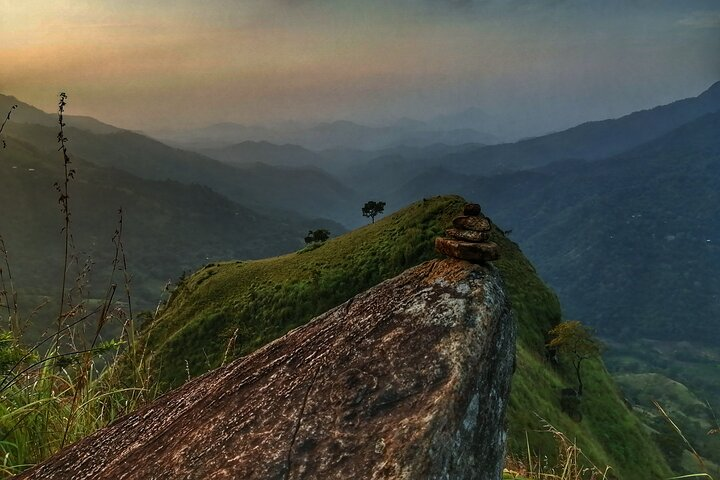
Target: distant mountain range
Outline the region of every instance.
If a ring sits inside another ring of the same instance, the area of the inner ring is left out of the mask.
[[[469,143],[491,144],[500,142],[499,137],[468,128],[441,128],[426,125],[422,122],[402,121],[389,126],[373,127],[359,124],[349,121],[336,121],[307,127],[295,125],[288,128],[276,128],[226,123],[218,124],[198,129],[169,134],[159,135],[159,139],[168,143],[185,148],[196,150],[216,149],[233,145],[247,141],[264,141],[279,144],[295,144],[311,150],[322,150],[342,148],[369,150],[374,150],[405,146],[423,147],[436,143],[444,143],[454,145]]]
[[[100,296],[107,283],[114,252],[112,239],[118,220],[117,210],[122,208],[124,216],[124,241],[133,280],[131,287],[136,306],[151,309],[160,299],[166,282],[207,263],[230,258],[242,259],[267,257],[300,249],[304,245],[303,238],[309,229],[327,228],[335,235],[345,231],[338,223],[269,207],[256,211],[241,205],[199,183],[204,178],[211,179],[212,167],[216,167],[215,174],[244,178],[248,184],[254,183],[259,196],[265,182],[279,182],[275,167],[260,165],[242,171],[198,155],[175,150],[133,133],[112,128],[112,133],[99,134],[68,126],[66,133],[75,176],[70,185],[72,232],[79,265],[70,269],[71,282],[87,258],[93,263],[89,278],[91,296]],[[56,130],[51,126],[47,115],[21,104],[2,133],[7,146],[0,150],[0,203],[3,213],[0,223],[0,232],[7,248],[15,285],[19,289],[23,318],[45,298],[53,300],[58,296],[62,265],[62,218],[53,184],[62,180],[62,158],[57,151]],[[313,179],[288,169],[286,179],[297,179],[299,185],[310,186]],[[30,336],[37,336],[45,324],[34,322]],[[48,320],[54,307],[40,312],[40,318]],[[88,118],[87,124],[97,131],[102,124]],[[316,177],[324,179],[329,175],[318,171]],[[295,197],[286,204],[301,203]],[[38,121],[44,124],[20,123]],[[68,117],[68,125],[76,119]]]
[[[559,294],[566,317],[590,323],[613,345],[613,363],[632,373],[630,356],[643,355],[644,367],[658,361],[674,364],[672,347],[649,354],[633,351],[638,345],[695,342],[679,351],[697,350],[697,372],[687,376],[688,385],[706,394],[718,388],[704,372],[714,372],[720,350],[720,218],[720,81],[698,96],[610,120],[588,122],[566,130],[512,143],[494,144],[498,139],[480,132],[488,117],[477,109],[424,122],[404,118],[387,127],[368,127],[346,121],[304,127],[293,124],[275,129],[224,124],[168,137],[175,147],[182,144],[194,151],[171,147],[159,141],[85,117],[66,117],[68,144],[77,174],[70,187],[75,246],[81,257],[90,256],[95,264],[90,278],[92,295],[98,296],[112,259],[112,237],[119,207],[123,207],[134,296],[145,309],[155,304],[165,282],[201,265],[221,260],[258,258],[298,250],[308,229],[328,228],[334,235],[365,222],[359,211],[366,200],[386,201],[388,213],[417,200],[450,192],[481,203],[485,212],[521,246],[541,275]],[[0,229],[27,314],[43,298],[56,296],[61,267],[61,217],[53,184],[62,178],[62,161],[57,149],[57,117],[0,94],[0,113],[18,105],[3,135],[8,147],[0,150]],[[392,253],[397,262],[413,252]],[[403,228],[403,236],[415,230]]]
[[[391,135],[420,131],[429,125],[406,118],[387,128],[364,127],[350,122],[336,122],[308,128],[288,125],[328,148],[317,152],[292,143],[279,145],[260,140],[240,141],[235,134],[267,134],[267,130],[224,124],[201,131],[197,138],[235,140],[224,147],[200,149],[201,153],[176,149],[137,133],[120,130],[92,119],[67,118],[71,152],[89,164],[88,171],[114,172],[132,187],[154,181],[156,190],[210,187],[187,195],[216,196],[218,203],[232,205],[219,209],[264,212],[254,227],[252,221],[238,223],[254,232],[256,227],[271,233],[287,226],[299,241],[303,230],[330,223],[311,219],[324,216],[354,227],[364,221],[359,211],[364,200],[386,200],[388,212],[423,197],[452,192],[480,201],[497,222],[512,232],[546,278],[560,294],[568,314],[590,322],[608,336],[628,335],[719,340],[715,320],[685,323],[681,332],[674,331],[689,304],[700,319],[718,318],[713,271],[720,268],[715,245],[717,193],[716,150],[718,122],[714,112],[720,111],[720,83],[716,83],[701,95],[616,119],[585,123],[571,129],[510,144],[491,145],[442,143],[429,134],[424,145],[400,145],[375,150],[358,148],[358,144],[387,144]],[[8,156],[20,151],[11,148],[13,139],[39,159],[56,156],[54,117],[22,104],[8,125]],[[0,97],[0,108],[17,101],[11,97]],[[469,111],[468,117],[484,118],[481,111]],[[693,283],[679,285],[677,275]],[[291,248],[287,242],[273,251]],[[197,231],[212,231],[211,227],[197,227]],[[331,232],[343,229],[334,223]]]
[[[720,225],[717,214],[720,203],[720,112],[702,116],[654,140],[604,160],[576,160],[552,163],[537,169],[492,176],[461,175],[444,169],[428,170],[388,197],[399,203],[408,198],[434,194],[439,190],[456,192],[480,202],[497,223],[509,230],[534,262],[543,276],[559,294],[567,315],[596,325],[604,336],[624,338],[636,337],[697,340],[720,344],[720,302],[717,297],[720,286],[716,273],[720,266]]]
[[[659,137],[688,122],[720,109],[720,81],[698,96],[674,102],[670,104],[630,114],[617,119],[589,122],[563,131],[513,143],[483,146],[460,152],[455,152],[436,157],[428,166],[441,167],[458,173],[489,176],[495,174],[534,168],[556,161],[579,159],[596,160],[615,155]],[[407,165],[395,167],[409,172],[415,165],[413,159],[405,159]],[[371,177],[372,165],[366,174]]]
[[[264,165],[256,162],[233,166],[196,153],[176,149],[139,134],[124,130],[106,134],[97,134],[68,126],[69,145],[73,153],[97,165],[122,170],[147,180],[172,180],[184,183],[205,185],[234,201],[252,208],[274,211],[297,212],[309,217],[344,216],[355,199],[355,194],[324,171],[312,168],[286,167]],[[10,124],[8,134],[35,145],[46,153],[54,152],[56,132],[54,128],[36,125]],[[353,204],[354,209],[359,211],[359,207]]]
[[[720,81],[698,96],[678,101],[651,109],[637,112],[612,120],[589,122],[567,130],[511,144],[483,147],[471,152],[446,156],[440,163],[449,168],[458,172],[479,174],[531,168],[547,164],[554,161],[573,159],[597,160],[621,153],[629,149],[659,137],[705,114],[720,110]]]
[[[287,166],[300,167],[304,166],[323,167],[328,163],[328,159],[317,153],[297,145],[287,144],[279,145],[264,141],[252,141],[248,140],[235,144],[219,148],[201,149],[200,152],[212,158],[234,165],[250,165],[258,162],[273,166]]]
[[[11,96],[0,94],[0,115],[4,121],[5,116],[12,106],[19,106],[12,114],[11,123],[32,124],[55,128],[59,125],[57,115],[44,112]],[[67,124],[90,132],[102,134],[117,132],[121,129],[87,116],[82,116],[66,115],[65,118]]]

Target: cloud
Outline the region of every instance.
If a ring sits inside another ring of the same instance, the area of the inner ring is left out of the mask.
[[[695,11],[678,20],[677,24],[681,26],[696,29],[709,29],[720,28],[720,11]]]

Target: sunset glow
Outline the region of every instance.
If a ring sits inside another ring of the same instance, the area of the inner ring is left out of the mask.
[[[459,2],[399,1],[390,6],[375,0],[362,2],[284,1],[141,2],[35,0],[23,2],[5,2],[0,19],[0,91],[51,110],[58,91],[69,91],[73,111],[133,129],[160,129],[227,121],[258,123],[290,119],[311,120],[353,117],[370,121],[409,116],[421,118],[476,105],[492,111],[544,110],[561,125],[593,118],[613,116],[700,91],[717,78],[720,67],[720,22],[711,2],[603,2],[603,7],[593,2]]]

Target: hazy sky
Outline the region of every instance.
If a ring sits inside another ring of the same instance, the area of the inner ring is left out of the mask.
[[[720,78],[720,2],[713,0],[585,0],[579,1],[361,0],[0,0],[0,91],[52,112],[58,91],[69,92],[69,113],[90,115],[130,129],[178,128],[224,121],[258,123],[291,119],[348,119],[376,121],[408,116],[421,119],[478,105],[491,113],[545,118],[552,127],[611,116],[697,94]]]

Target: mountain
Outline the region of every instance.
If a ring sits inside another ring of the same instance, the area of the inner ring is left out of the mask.
[[[487,201],[488,210],[505,211],[504,220],[514,230],[546,279],[557,289],[568,312],[597,326],[605,336],[695,340],[720,345],[720,305],[714,297],[720,286],[715,273],[720,266],[720,248],[716,234],[720,227],[716,209],[720,202],[720,114],[711,114],[690,123],[653,142],[604,162],[567,164],[555,171],[539,172],[543,176],[524,186],[522,200],[508,191]],[[512,213],[512,202],[525,204]]]
[[[425,124],[433,128],[449,130],[456,129],[474,129],[489,132],[501,138],[505,136],[504,133],[500,133],[503,129],[501,126],[498,118],[489,114],[479,107],[472,107],[450,114],[437,115]]]
[[[700,95],[648,110],[635,112],[617,119],[590,122],[559,132],[515,143],[484,147],[465,154],[449,155],[440,160],[439,164],[456,171],[464,173],[487,174],[502,171],[526,169],[543,165],[559,160],[576,159],[597,160],[618,154],[659,137],[706,114],[720,110],[720,82],[717,82]]]
[[[182,132],[158,134],[159,139],[173,145],[194,150],[204,150],[226,147],[247,141],[262,141],[278,144],[295,144],[311,150],[347,149],[378,150],[400,146],[422,147],[438,143],[443,143],[456,145],[468,143],[490,144],[499,142],[498,137],[468,128],[429,128],[423,122],[401,121],[389,126],[368,126],[345,120],[326,122],[311,126],[292,125],[288,127],[248,127],[240,124],[226,123]]]
[[[464,200],[458,197],[439,197],[418,202],[386,218],[303,252],[258,261],[214,263],[196,272],[177,286],[162,312],[144,328],[143,341],[147,341],[150,360],[165,387],[182,383],[188,374],[199,375],[220,364],[225,356],[242,357],[364,290],[434,256],[433,241],[463,208]],[[503,279],[518,325],[517,366],[512,385],[508,414],[510,453],[525,458],[527,441],[553,461],[556,451],[551,434],[540,432],[541,418],[576,440],[586,455],[599,465],[610,464],[619,478],[663,478],[669,476],[667,466],[637,418],[627,409],[617,388],[598,359],[587,363],[587,389],[582,402],[582,421],[578,423],[560,409],[560,390],[574,383],[574,371],[552,366],[546,359],[546,332],[562,318],[557,297],[542,282],[518,248],[495,228],[491,239],[500,245],[501,259],[494,263]]]
[[[401,117],[392,123],[391,126],[408,129],[417,129],[415,130],[423,129],[427,129],[427,123],[414,119],[407,117]]]
[[[276,130],[262,126],[248,126],[231,122],[223,122],[195,129],[180,131],[160,132],[153,136],[170,145],[193,150],[200,150],[227,147],[245,141],[265,141],[277,143],[283,143],[278,139]]]
[[[337,233],[343,229],[333,222],[309,219],[298,215],[260,214],[234,202],[204,186],[183,184],[173,181],[144,179],[115,168],[103,167],[87,161],[72,150],[81,137],[79,130],[72,130],[70,147],[75,178],[69,184],[74,251],[78,253],[78,266],[71,262],[71,282],[87,256],[95,264],[89,274],[91,295],[96,298],[102,295],[114,254],[113,233],[117,227],[117,209],[123,208],[124,240],[132,282],[133,297],[141,309],[155,307],[167,281],[209,262],[226,258],[256,258],[299,249],[303,244],[303,237],[308,229],[323,227]],[[0,203],[3,213],[0,229],[16,285],[20,290],[26,321],[30,311],[45,298],[55,298],[59,293],[63,257],[62,218],[53,184],[63,178],[62,158],[52,143],[27,132],[46,132],[46,127],[10,123],[5,136],[8,147],[0,150]],[[37,325],[32,335],[39,334],[44,325]]]
[[[617,119],[590,122],[559,132],[511,143],[486,145],[437,155],[433,158],[425,158],[419,163],[416,158],[395,157],[382,166],[386,178],[393,178],[405,183],[429,168],[440,168],[463,175],[477,175],[488,176],[535,168],[554,162],[568,160],[599,160],[616,155],[660,137],[679,127],[700,117],[720,110],[720,81],[696,97],[677,101],[670,104],[630,114]],[[372,160],[354,164],[352,168],[355,189],[362,192],[373,188],[379,165],[387,155],[381,154]],[[395,182],[395,189],[401,185]]]
[[[399,191],[386,197],[393,203],[446,191],[458,192],[481,203],[485,211],[520,244],[545,280],[557,291],[567,316],[592,324],[611,347],[605,358],[611,370],[625,374],[645,374],[652,371],[681,382],[718,409],[717,360],[720,356],[720,305],[716,296],[720,286],[716,272],[720,267],[720,252],[716,236],[720,228],[717,213],[720,196],[720,112],[703,116],[657,139],[610,158],[596,161],[568,160],[525,171],[493,176],[462,175],[443,169],[426,171],[403,185]],[[700,453],[718,462],[717,449],[711,448]],[[698,448],[709,444],[702,434],[691,441]],[[691,422],[687,422],[686,433],[701,431]],[[705,411],[706,421],[712,413]]]
[[[720,252],[715,234],[720,228],[716,213],[720,198],[720,112],[703,116],[657,139],[606,160],[555,162],[537,169],[492,176],[459,175],[446,169],[429,170],[418,175],[388,197],[394,202],[435,194],[439,190],[454,191],[479,201],[503,228],[512,230],[513,238],[520,242],[543,276],[558,293],[568,314],[597,326],[604,336],[621,338],[638,337],[662,339],[675,338],[720,344],[719,306],[714,296],[720,287],[714,271],[720,267]]]
[[[336,177],[344,184],[353,185],[358,181],[367,182],[361,177],[367,170],[372,168],[389,173],[383,177],[384,186],[379,186],[377,175],[372,183],[373,189],[365,189],[365,196],[387,191],[388,186],[396,185],[414,174],[405,170],[399,171],[387,166],[392,163],[392,159],[398,159],[400,165],[409,167],[415,172],[420,164],[432,164],[433,160],[442,155],[469,151],[479,146],[475,143],[452,145],[438,143],[420,147],[404,146],[375,150],[332,149],[314,152],[297,145],[285,144],[279,145],[263,141],[246,141],[238,144],[212,149],[197,149],[199,153],[231,165],[240,166],[247,166],[258,162],[268,165],[284,167],[314,167],[325,171]],[[412,166],[404,161],[413,159]]]
[[[246,165],[256,163],[261,163],[272,166],[292,166],[296,167],[309,166],[322,168],[327,161],[323,156],[299,146],[290,144],[278,145],[263,141],[258,142],[252,141],[245,141],[240,143],[231,145],[226,147],[200,150],[201,153],[211,158],[233,165]]]
[[[328,174],[315,168],[267,166],[257,163],[239,166],[232,166],[193,152],[176,149],[139,134],[125,130],[107,134],[96,134],[70,126],[66,127],[66,135],[70,140],[68,144],[73,153],[97,165],[123,170],[135,176],[150,180],[172,180],[184,183],[205,185],[234,201],[251,208],[284,212],[293,211],[308,217],[325,217],[346,218],[360,209],[352,191]],[[55,151],[56,132],[54,128],[35,125],[9,123],[6,128],[7,134],[39,146],[48,154]]]
[[[44,112],[28,104],[21,101],[14,97],[0,94],[0,114],[4,121],[6,113],[14,106],[18,106],[12,113],[10,122],[7,124],[18,123],[41,125],[48,127],[57,128],[58,124],[58,120],[57,115]],[[101,134],[117,132],[121,130],[113,126],[109,125],[90,117],[84,116],[65,115],[65,122],[81,129],[95,133]]]
[[[369,150],[385,149],[399,146],[422,147],[437,143],[443,143],[456,145],[468,143],[496,143],[498,138],[470,129],[462,129],[434,130],[415,125],[409,125],[405,121],[402,126],[382,127],[370,127],[347,121],[336,121],[328,123],[322,123],[310,129],[305,133],[306,139],[295,142],[318,150],[336,148],[355,148]]]

